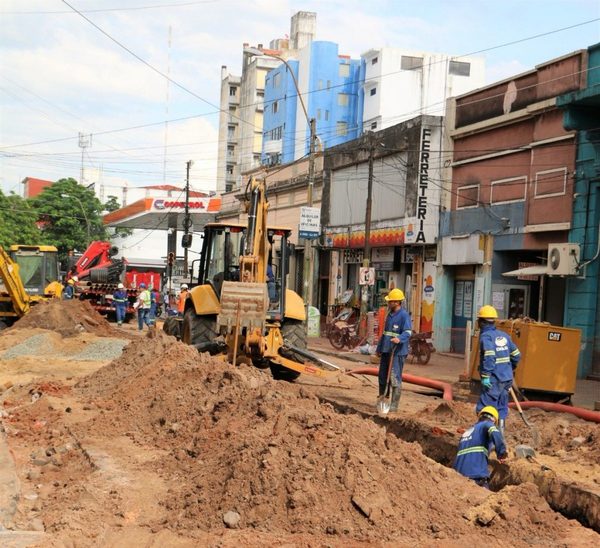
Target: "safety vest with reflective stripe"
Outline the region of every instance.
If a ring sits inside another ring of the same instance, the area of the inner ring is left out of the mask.
[[[495,378],[499,381],[504,382],[513,380],[513,369],[516,368],[521,356],[519,350],[513,342],[508,334],[500,330],[496,329],[494,324],[482,326],[480,337],[480,374],[482,378],[489,377]]]
[[[387,315],[385,322],[384,330],[377,346],[377,352],[382,354],[391,352],[393,345],[390,340],[397,337],[400,341],[395,350],[395,353],[405,357],[408,353],[408,342],[412,333],[412,329],[410,317],[406,309],[402,308]]]
[[[455,470],[469,478],[477,479],[489,477],[488,462],[489,452],[493,446],[498,456],[504,456],[506,453],[506,447],[501,434],[492,421],[488,420],[484,420],[477,423],[463,434],[459,443],[458,449],[454,465]]]

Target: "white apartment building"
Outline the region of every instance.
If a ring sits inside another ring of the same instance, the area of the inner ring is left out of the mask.
[[[240,100],[241,77],[228,74],[226,66],[221,66],[221,84],[220,105],[218,154],[216,188],[218,193],[229,191],[235,186],[240,174],[238,159],[240,131],[240,110],[239,106]]]
[[[485,84],[485,62],[482,56],[451,56],[447,54],[416,51],[392,47],[384,47],[369,50],[361,55],[364,75],[363,131],[378,131],[420,115],[444,116],[447,98],[468,92]]]
[[[221,194],[243,184],[241,174],[260,166],[261,162],[265,79],[268,72],[282,62],[268,55],[257,56],[243,52],[250,46],[244,42],[243,49],[241,78],[227,73],[227,67],[222,67],[221,84],[218,163],[217,168],[217,192]],[[291,18],[290,38],[272,40],[266,52],[287,59],[294,56],[298,50],[304,47],[314,39],[316,32],[316,13],[300,11]],[[255,49],[263,49],[263,44],[258,44]]]

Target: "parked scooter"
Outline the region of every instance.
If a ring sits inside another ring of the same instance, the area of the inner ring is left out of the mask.
[[[415,360],[418,364],[423,365],[427,364],[430,360],[432,353],[436,351],[431,341],[429,340],[432,336],[432,332],[413,333],[409,340],[409,355],[411,355],[414,364]]]

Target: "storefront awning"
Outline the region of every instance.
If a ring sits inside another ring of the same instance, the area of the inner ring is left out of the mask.
[[[538,265],[534,266],[530,266],[511,271],[506,272],[502,273],[503,276],[510,277],[533,276],[539,276],[548,274],[548,269],[547,265]]]

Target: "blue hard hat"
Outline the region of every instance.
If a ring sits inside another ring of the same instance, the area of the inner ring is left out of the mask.
[[[145,289],[147,287],[145,283],[142,282],[139,286],[141,289]]]

